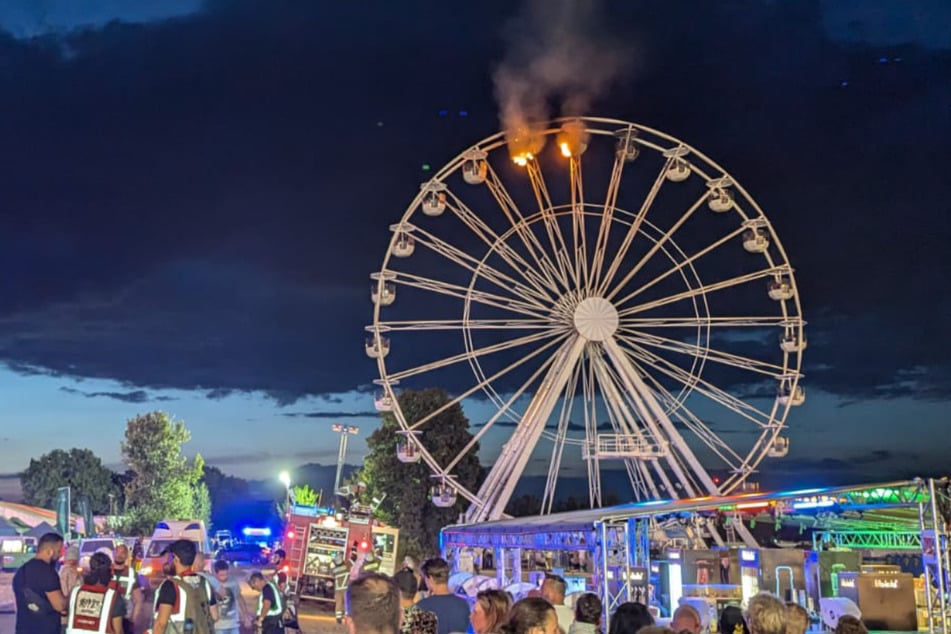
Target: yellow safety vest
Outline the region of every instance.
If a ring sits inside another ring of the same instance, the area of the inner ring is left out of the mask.
[[[283,603],[283,599],[277,585],[273,582],[267,582],[267,585],[272,587],[275,597],[275,603],[271,605],[266,617],[276,616],[280,616],[284,613]],[[257,613],[259,616],[263,605],[264,597],[263,588],[258,600],[258,606]]]
[[[74,588],[70,596],[69,607],[66,630],[66,634],[79,634],[93,632],[100,634],[114,634],[111,625],[111,613],[118,594],[114,587],[109,587],[82,585]]]

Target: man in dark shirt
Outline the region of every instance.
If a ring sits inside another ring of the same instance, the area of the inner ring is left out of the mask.
[[[448,587],[449,569],[448,563],[443,558],[433,558],[425,561],[421,568],[422,575],[430,591],[430,595],[416,604],[419,609],[434,613],[437,617],[437,634],[445,634],[464,633],[468,631],[470,611],[468,602],[463,598],[453,595]]]
[[[35,557],[21,566],[14,576],[12,584],[15,597],[17,614],[15,634],[59,634],[61,630],[61,617],[66,611],[68,606],[66,598],[61,591],[60,580],[54,568],[62,553],[63,538],[55,533],[47,533],[40,538]]]
[[[155,603],[155,613],[153,634],[166,634],[170,623],[180,623],[184,621],[187,608],[179,598],[178,593],[185,591],[176,585],[177,581],[199,591],[203,599],[207,599],[208,613],[203,615],[213,621],[218,619],[217,599],[208,581],[193,570],[197,549],[195,543],[181,538],[167,547],[167,553],[172,556],[173,577],[165,580],[159,587]]]
[[[274,581],[267,581],[261,572],[254,572],[249,576],[248,583],[253,590],[260,593],[256,615],[256,623],[260,630],[261,634],[284,634],[283,618],[284,604],[282,596]]]

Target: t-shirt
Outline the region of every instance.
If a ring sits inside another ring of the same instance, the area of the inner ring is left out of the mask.
[[[575,615],[573,610],[569,607],[563,604],[553,606],[555,610],[558,621],[559,629],[566,634],[575,620]]]
[[[275,594],[274,586],[269,583],[263,587],[262,592],[262,601],[269,601],[272,610],[277,604],[277,598]]]
[[[61,614],[54,610],[47,597],[47,592],[61,590],[60,580],[53,566],[39,559],[34,558],[27,562],[17,570],[12,581],[12,585],[15,597],[17,614],[15,634],[59,634],[61,626]]]
[[[419,601],[415,605],[420,609],[434,613],[437,617],[437,634],[464,633],[468,631],[470,611],[468,602],[457,596],[449,594],[447,595],[433,595]]]
[[[158,610],[158,606],[163,604],[173,606],[173,611],[176,602],[178,589],[173,581],[166,579],[159,588],[156,601],[156,613]],[[208,606],[217,605],[217,600],[214,592],[211,591],[210,584],[206,578],[192,573],[180,578],[185,582],[191,584],[202,583],[205,587],[209,597]]]
[[[236,580],[230,577],[223,583],[215,576],[209,578],[217,603],[220,618],[215,623],[215,630],[226,630],[238,628],[240,624],[240,618],[239,603],[241,595],[240,585]]]

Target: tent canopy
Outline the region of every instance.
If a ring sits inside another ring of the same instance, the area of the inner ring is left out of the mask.
[[[6,518],[0,517],[0,536],[18,536],[19,534],[15,526],[10,523]]]
[[[43,521],[28,531],[25,535],[36,537],[38,538],[42,536],[47,533],[56,533],[60,532],[54,527],[47,522]]]

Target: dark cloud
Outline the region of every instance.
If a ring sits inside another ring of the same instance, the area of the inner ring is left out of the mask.
[[[142,391],[171,388],[203,390],[212,400],[240,391],[263,391],[283,405],[309,395],[349,391],[376,376],[362,349],[363,325],[370,320],[367,274],[380,266],[391,222],[398,218],[424,178],[421,163],[439,164],[498,126],[491,81],[492,62],[503,58],[498,30],[515,9],[513,2],[427,4],[426,18],[393,3],[264,3],[207,1],[205,11],[170,21],[134,20],[61,36],[69,50],[0,33],[0,135],[3,139],[0,265],[7,272],[0,314],[0,360],[21,374],[113,379]],[[943,165],[944,139],[951,137],[951,54],[933,44],[946,21],[930,19],[922,38],[902,36],[903,17],[882,37],[869,26],[876,13],[851,1],[847,21],[828,3],[697,4],[689,21],[674,5],[611,14],[612,27],[638,44],[638,81],[625,81],[591,110],[632,118],[691,141],[735,174],[765,209],[796,267],[810,340],[806,382],[848,399],[911,397],[934,400],[951,398],[951,304],[943,291],[951,285],[951,224]],[[943,16],[948,8],[939,1],[914,0],[918,16]],[[866,35],[842,34],[855,21]],[[755,347],[773,342],[717,342]]]
[[[87,398],[107,398],[124,402],[129,403],[164,402],[177,400],[173,397],[167,396],[153,396],[144,390],[135,390],[127,392],[99,391],[90,392],[66,386],[59,387],[59,390],[71,394],[80,395]]]
[[[379,418],[380,413],[376,411],[354,411],[350,412],[342,411],[318,412],[291,412],[283,413],[283,416],[293,418],[324,419],[351,418]]]

